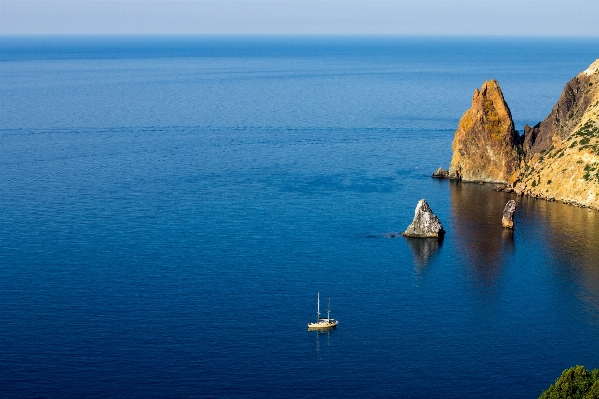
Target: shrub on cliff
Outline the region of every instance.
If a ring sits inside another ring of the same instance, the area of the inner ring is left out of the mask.
[[[542,393],[539,399],[599,399],[599,369],[595,369],[591,371],[587,371],[584,366],[576,366],[569,369],[565,370],[555,383]]]

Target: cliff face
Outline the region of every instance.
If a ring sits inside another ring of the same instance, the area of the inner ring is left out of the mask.
[[[581,73],[566,84],[560,98],[549,115],[541,122],[534,127],[525,126],[525,133],[524,150],[527,154],[528,160],[535,154],[548,150],[553,144],[553,138],[556,136],[563,140],[569,137],[579,125],[585,113],[592,104],[593,100],[593,95],[589,95],[594,81],[593,77],[596,76],[596,72],[599,67],[599,59],[585,71]]]
[[[499,85],[495,79],[483,84],[481,90],[476,89],[473,96],[471,108],[465,112],[459,122],[452,145],[453,153],[449,171],[450,178],[473,181],[512,183],[518,178],[519,160],[517,146],[519,138],[514,126],[509,108],[505,101]]]
[[[485,82],[481,91],[475,90],[472,107],[462,116],[452,144],[453,154],[449,173],[451,178],[460,178],[465,181],[504,182],[515,189],[517,193],[599,209],[599,58],[586,70],[567,83],[560,98],[547,118],[534,127],[526,126],[522,151],[526,155],[520,160],[518,156],[518,136],[514,129],[510,113],[496,81]]]
[[[526,133],[535,134],[530,128],[525,134],[525,148],[527,152],[527,161],[522,174],[520,188],[526,194],[548,199],[577,204],[599,209],[599,59],[586,70],[581,73],[567,84],[558,102],[545,120],[536,126],[536,137],[526,137]]]

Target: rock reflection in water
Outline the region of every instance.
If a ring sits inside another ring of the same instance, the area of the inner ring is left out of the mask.
[[[488,185],[482,185],[467,183],[451,182],[450,187],[453,234],[452,238],[456,241],[458,250],[463,253],[468,260],[468,267],[475,279],[477,284],[484,286],[494,286],[497,282],[498,277],[502,274],[504,261],[507,256],[514,252],[515,247],[513,233],[503,228],[501,223],[504,207],[509,195],[495,192],[490,189]],[[515,228],[518,228],[516,219]]]
[[[428,265],[430,261],[435,255],[438,251],[441,246],[442,246],[443,238],[406,238],[408,244],[413,252],[414,262],[417,269],[419,271],[423,270]]]
[[[529,198],[523,198],[521,207],[525,213],[536,217],[541,223],[538,230],[543,236],[544,248],[554,260],[554,271],[557,275],[558,281],[575,282],[574,286],[582,286],[585,290],[575,293],[580,297],[595,308],[596,313],[599,317],[599,212],[564,204]]]

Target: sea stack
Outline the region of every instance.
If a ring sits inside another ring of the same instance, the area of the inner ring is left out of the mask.
[[[412,223],[411,223],[403,234],[404,236],[408,237],[431,238],[429,237],[438,238],[443,236],[445,232],[439,220],[432,211],[425,199],[421,199],[418,203],[415,210],[415,215]]]
[[[506,204],[504,208],[502,220],[502,226],[505,228],[514,229],[513,216],[516,210],[516,204],[514,200],[509,200]]]
[[[481,89],[475,89],[472,101],[472,107],[464,113],[459,122],[452,145],[453,154],[449,170],[449,178],[465,181],[512,184],[518,179],[520,162],[517,147],[519,140],[519,136],[515,129],[510,111],[497,81],[492,80],[484,83]]]

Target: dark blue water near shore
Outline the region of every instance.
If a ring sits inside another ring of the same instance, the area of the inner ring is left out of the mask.
[[[599,41],[586,39],[284,38],[1,38],[0,76],[0,389],[4,397],[364,397],[537,397],[567,366],[599,367],[599,213],[564,205],[519,197],[514,233],[501,230],[501,212],[510,195],[491,191],[489,187],[432,180],[428,175],[439,166],[450,164],[452,134],[476,87],[492,77],[499,80],[519,130],[546,117],[566,82],[599,56]],[[426,198],[448,231],[443,243],[389,237],[387,233],[402,230],[410,223],[417,200]],[[319,291],[328,299],[340,327],[326,335],[305,331]]]

